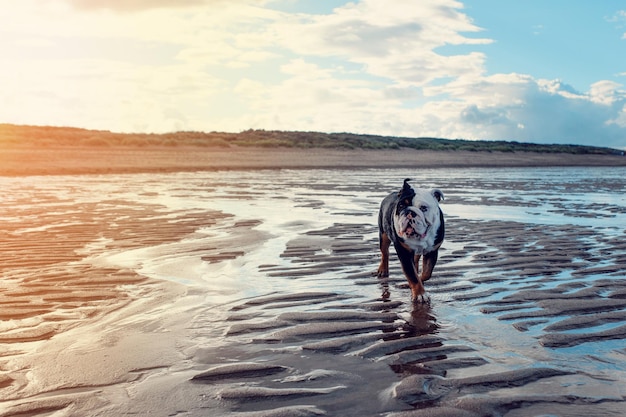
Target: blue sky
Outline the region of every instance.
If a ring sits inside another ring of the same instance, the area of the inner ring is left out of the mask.
[[[333,0],[89,0],[0,0],[3,12],[0,18],[0,123],[73,126],[124,132],[211,131],[241,131],[247,128],[362,133],[399,136],[511,140],[545,143],[572,143],[626,148],[626,5],[622,1],[542,0],[364,0],[352,2]]]
[[[486,66],[488,73],[500,73],[517,72],[530,74],[537,78],[560,79],[580,91],[585,91],[600,78],[624,82],[624,64],[623,55],[626,51],[626,41],[623,37],[626,30],[626,15],[620,15],[619,11],[626,10],[626,5],[619,1],[603,1],[599,2],[554,0],[496,1],[477,0],[464,2],[466,12],[471,16],[476,24],[484,29],[483,35],[495,41],[483,50],[488,56]]]

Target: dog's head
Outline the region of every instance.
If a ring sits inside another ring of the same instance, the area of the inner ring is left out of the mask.
[[[440,211],[438,202],[444,199],[443,193],[438,189],[415,189],[408,183],[411,179],[405,179],[402,189],[398,193],[398,202],[395,209],[394,216],[394,225],[398,236],[406,240],[420,241],[435,237],[440,225]]]

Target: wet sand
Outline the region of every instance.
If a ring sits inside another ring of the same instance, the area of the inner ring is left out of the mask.
[[[394,259],[388,280],[372,277],[378,261],[375,215],[379,202],[403,171],[264,171],[154,175],[7,178],[3,180],[1,286],[0,416],[46,415],[331,416],[428,416],[623,415],[626,411],[626,329],[626,246],[624,226],[618,220],[626,210],[622,199],[607,200],[607,196],[624,194],[623,183],[604,177],[550,183],[526,178],[499,180],[492,173],[458,171],[455,178],[436,170],[428,171],[426,181],[444,189],[447,235],[434,276],[425,286],[434,300],[430,306],[410,304],[408,287]],[[520,212],[526,213],[523,221],[510,220]]]
[[[59,175],[194,171],[223,169],[238,170],[262,169],[369,168],[406,168],[419,167],[426,168],[449,167],[513,167],[588,166],[626,166],[626,156],[531,153],[447,151],[422,151],[410,149],[394,150],[351,150],[318,148],[306,149],[278,148],[247,148],[240,147],[222,148],[178,147],[148,147],[144,148],[126,147],[52,147],[48,148],[20,147],[3,149],[0,155],[0,175]]]

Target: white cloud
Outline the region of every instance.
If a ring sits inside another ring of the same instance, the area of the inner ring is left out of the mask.
[[[607,124],[614,124],[622,128],[626,129],[626,104],[625,104],[615,118],[611,120],[609,120]],[[624,146],[623,149],[626,149],[626,146]]]
[[[590,100],[596,103],[603,104],[609,106],[619,101],[623,101],[626,96],[626,90],[622,89],[623,85],[612,81],[603,80],[592,84],[589,93]]]
[[[294,59],[281,67],[281,72],[288,77],[277,85],[268,85],[246,79],[238,84],[236,91],[244,102],[254,111],[256,123],[253,127],[261,127],[271,129],[296,130],[320,130],[321,125],[325,131],[366,131],[373,118],[387,117],[384,105],[390,101],[384,99],[384,92],[373,88],[369,81],[339,79],[336,71],[323,68],[302,59]]]
[[[419,2],[403,0],[382,2],[374,0],[364,0],[358,3],[349,3],[343,7],[335,9],[332,15],[294,16],[273,27],[278,43],[303,56],[327,56],[336,57],[363,65],[363,70],[372,75],[391,79],[395,82],[422,85],[441,77],[454,77],[469,73],[480,73],[484,68],[484,55],[480,53],[452,56],[444,56],[435,52],[436,48],[447,44],[458,45],[485,44],[492,41],[484,38],[470,38],[463,36],[462,32],[480,32],[480,28],[474,25],[467,16],[461,13],[462,4],[455,1],[444,1],[424,0]]]
[[[619,85],[606,81],[595,83],[588,93],[579,93],[557,80],[536,80],[529,77],[510,76],[487,77],[480,85],[485,90],[475,88],[457,89],[454,93],[457,98],[463,97],[468,104],[461,114],[459,127],[465,129],[470,137],[554,143],[584,143],[605,146],[623,147],[624,130],[619,129],[620,111],[626,102],[626,96],[619,89]],[[483,103],[478,105],[472,103]]]

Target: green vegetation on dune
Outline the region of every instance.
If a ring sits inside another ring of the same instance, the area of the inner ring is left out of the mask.
[[[412,138],[340,133],[301,132],[254,130],[249,130],[239,133],[209,132],[209,133],[188,131],[159,134],[116,133],[105,131],[63,127],[31,126],[0,124],[0,147],[118,147],[169,147],[186,146],[209,147],[263,147],[314,148],[390,150],[406,148],[422,150],[445,151],[500,152],[522,152],[615,155],[620,155],[623,151],[602,147],[575,145],[522,143],[513,141],[500,141],[428,138],[424,137]]]

